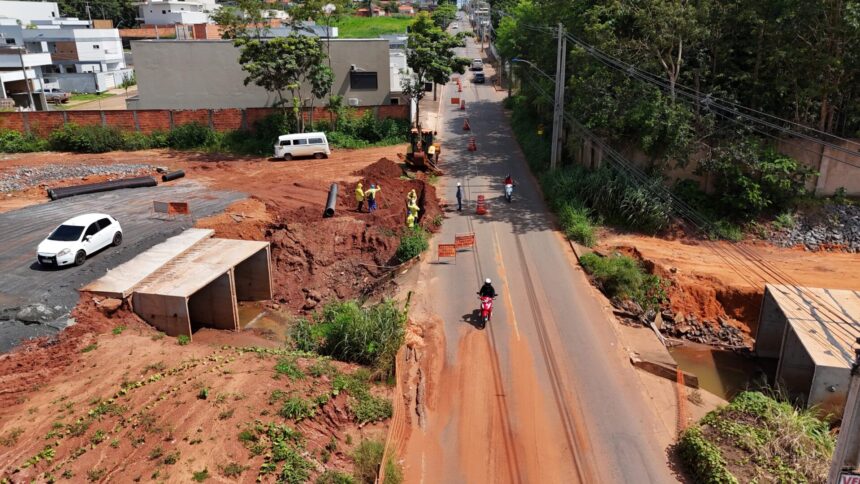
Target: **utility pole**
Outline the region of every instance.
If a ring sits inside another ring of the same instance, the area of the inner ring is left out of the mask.
[[[838,440],[834,453],[828,478],[828,484],[836,484],[860,482],[860,337],[855,341],[859,347],[855,347],[855,361],[852,367],[847,398]]]
[[[27,70],[25,64],[23,55],[24,47],[19,46],[15,48],[18,51],[19,57],[21,63],[23,76],[29,99],[30,107],[34,112],[36,109],[31,87],[27,74]],[[43,88],[44,91],[44,85]]]
[[[559,164],[562,152],[563,122],[565,76],[566,56],[566,37],[563,24],[559,21],[558,28],[558,43],[554,106],[553,123],[550,166],[551,170],[556,169]]]

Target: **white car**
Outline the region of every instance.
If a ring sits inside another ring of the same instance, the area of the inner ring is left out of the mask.
[[[471,66],[471,70],[476,71],[482,71],[483,69],[483,63],[481,59],[476,58],[472,60]]]
[[[118,246],[122,243],[123,233],[119,222],[109,215],[97,213],[91,213],[74,217],[66,221],[49,234],[37,247],[37,259],[40,264],[57,266],[76,265],[82,265],[87,257],[108,246]]]

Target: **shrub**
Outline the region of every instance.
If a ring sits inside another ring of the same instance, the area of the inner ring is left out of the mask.
[[[729,472],[718,448],[705,439],[699,427],[692,427],[685,431],[678,444],[678,452],[680,457],[696,482],[717,483],[738,483],[737,479]]]
[[[773,223],[774,227],[781,230],[788,230],[794,228],[796,221],[796,217],[795,213],[791,212],[783,212],[776,217]]]
[[[188,345],[191,341],[189,336],[185,335],[179,335],[177,338],[177,344],[180,345]]]
[[[273,459],[278,460],[283,460],[284,464],[280,474],[278,482],[289,484],[305,484],[309,479],[310,475],[310,471],[313,467],[311,463],[303,457],[296,450],[289,446],[283,445],[280,453],[273,453]]]
[[[219,466],[219,470],[222,475],[226,477],[237,477],[241,475],[248,467],[240,464],[236,462],[231,462],[223,466]]]
[[[382,462],[384,451],[384,445],[382,441],[362,440],[353,453],[354,463],[354,471],[356,479],[361,483],[372,484],[375,482],[379,468]]]
[[[338,471],[327,470],[316,479],[316,484],[355,484],[355,481],[352,476]]]
[[[657,309],[666,299],[664,283],[658,276],[647,274],[637,261],[629,257],[621,255],[615,255],[608,257],[602,257],[594,253],[582,255],[580,262],[585,270],[595,279],[602,290],[609,297],[623,300],[630,299],[636,302],[644,309]]]
[[[14,130],[1,129],[0,132],[0,152],[11,153],[23,153],[28,152],[43,151],[48,148],[48,143],[44,140],[39,138],[32,134],[23,134]]]
[[[204,468],[203,470],[193,472],[192,476],[192,480],[196,482],[203,482],[209,478],[209,474],[208,469]]]
[[[395,356],[405,337],[406,312],[400,310],[392,300],[387,300],[367,308],[361,308],[356,301],[334,302],[325,305],[322,312],[316,318],[323,341],[319,349],[320,353],[344,361],[372,366],[381,371],[389,371],[393,364]]]
[[[287,419],[295,420],[297,422],[314,416],[316,412],[311,402],[306,399],[295,397],[291,397],[285,401],[282,407],[279,411],[279,415]]]
[[[400,238],[400,243],[395,254],[395,258],[400,264],[418,256],[421,253],[428,249],[429,245],[427,234],[420,226],[413,229],[405,229]]]
[[[387,419],[392,417],[393,411],[393,407],[391,401],[385,398],[378,397],[368,394],[357,399],[356,404],[351,407],[356,419],[359,424],[363,424]]]
[[[278,361],[275,367],[275,373],[286,375],[290,380],[303,379],[305,375],[298,366],[294,357],[281,357]]]
[[[191,123],[178,126],[170,130],[167,134],[167,144],[170,148],[177,149],[190,149],[208,147],[214,146],[218,140],[218,133],[209,127],[196,122]]]
[[[588,210],[581,206],[575,206],[566,202],[562,202],[558,211],[561,227],[568,239],[573,240],[587,247],[591,247],[595,244],[596,240],[593,227],[588,216]]]
[[[51,133],[48,141],[52,150],[86,153],[100,153],[122,149],[124,145],[124,139],[122,134],[116,127],[104,127],[99,125],[81,126],[69,123]]]

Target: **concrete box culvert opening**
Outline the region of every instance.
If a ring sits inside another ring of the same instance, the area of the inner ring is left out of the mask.
[[[259,301],[271,299],[272,291],[269,242],[263,242],[209,238],[213,231],[189,230],[139,255],[86,288],[103,294],[124,296],[131,294],[133,311],[151,325],[170,336],[186,335],[190,337],[201,328],[239,331],[238,301]]]

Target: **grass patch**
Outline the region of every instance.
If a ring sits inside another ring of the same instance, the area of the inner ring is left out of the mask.
[[[298,367],[295,357],[281,357],[278,361],[275,367],[275,371],[277,375],[285,375],[291,380],[303,379],[305,376],[304,372]]]
[[[207,480],[210,476],[207,468],[202,469],[204,470],[198,471],[194,471],[192,474],[192,480],[196,482],[203,482]]]
[[[337,471],[327,470],[316,479],[315,484],[355,484],[355,479],[351,475]]]
[[[657,309],[666,299],[665,282],[659,276],[648,274],[637,261],[629,257],[617,254],[609,257],[603,257],[594,253],[582,255],[580,262],[585,270],[590,274],[600,288],[608,297],[620,300],[632,300],[639,304],[643,309]]]
[[[87,471],[87,477],[90,482],[96,482],[101,480],[107,473],[107,469],[101,468],[95,468]]]
[[[558,214],[560,225],[567,238],[587,247],[593,246],[596,242],[596,237],[594,231],[594,227],[589,218],[589,213],[587,209],[581,206],[565,202],[559,204]]]
[[[358,482],[362,483],[371,484],[375,482],[383,458],[384,450],[384,444],[382,441],[370,440],[362,440],[353,452],[354,464],[354,475]]]
[[[310,401],[306,399],[297,397],[291,397],[286,400],[278,413],[282,417],[298,422],[304,419],[313,417],[315,415],[316,411],[315,405]]]
[[[81,350],[81,353],[87,353],[92,351],[98,348],[98,344],[97,346],[96,342],[85,347]]]
[[[113,93],[78,93],[76,94],[71,94],[69,102],[85,102],[105,99],[117,95]]]
[[[773,224],[774,227],[779,230],[789,230],[794,228],[797,222],[797,215],[793,212],[783,212],[775,217]]]
[[[18,443],[19,437],[24,433],[23,429],[19,427],[16,427],[11,429],[4,434],[0,438],[0,445],[5,447],[9,447],[13,446]]]
[[[678,445],[678,454],[687,469],[697,482],[825,482],[835,444],[835,438],[829,431],[828,423],[817,418],[813,410],[798,410],[786,402],[779,401],[759,392],[742,392],[728,405],[711,412],[682,435]]]
[[[338,27],[338,36],[341,38],[377,38],[381,35],[403,33],[405,33],[407,26],[414,20],[410,17],[397,17],[393,16],[377,17],[367,17],[345,16],[332,23],[332,27]]]
[[[400,242],[395,254],[395,258],[398,263],[403,263],[411,259],[416,257],[429,248],[428,235],[424,229],[416,225],[413,229],[404,229],[400,237]]]
[[[179,335],[177,338],[177,344],[181,346],[188,345],[191,341],[189,336],[185,335]]]
[[[119,335],[127,328],[123,325],[119,325],[115,327],[114,327],[112,331],[112,334],[115,335]]]
[[[368,307],[362,307],[355,301],[332,302],[325,305],[320,313],[315,314],[313,322],[298,320],[290,332],[296,348],[306,351],[314,351],[343,361],[367,365],[383,373],[390,371],[393,366],[394,358],[405,337],[406,312],[402,310],[390,299]]]

